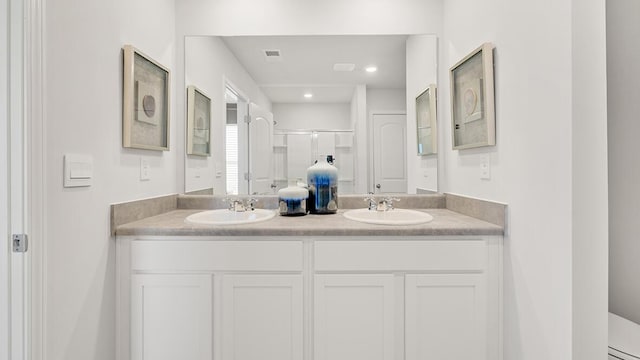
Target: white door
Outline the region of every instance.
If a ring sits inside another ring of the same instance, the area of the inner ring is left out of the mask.
[[[302,275],[225,275],[223,279],[222,296],[222,360],[299,360],[303,358],[303,300]]]
[[[396,320],[394,316],[396,307],[394,295],[394,275],[332,275],[315,275],[314,320],[314,341],[315,360],[394,360],[394,349]]]
[[[426,360],[430,359],[449,360],[487,359],[487,337],[486,316],[487,312],[484,279],[484,274],[429,274],[427,275],[407,275],[405,283],[406,325],[406,360]]]
[[[250,118],[249,127],[249,171],[250,173],[249,194],[273,194],[275,189],[270,186],[274,183],[273,150],[273,114],[259,107],[258,105],[251,103],[249,107],[249,114]]]
[[[25,152],[24,147],[25,127],[23,102],[24,84],[23,24],[24,3],[18,0],[0,0],[0,27],[2,31],[0,37],[0,189],[0,343],[0,359],[22,360],[27,358],[27,324],[28,274],[28,253],[16,253],[11,250],[12,234],[26,233],[25,184]],[[6,36],[9,28],[11,37]]]
[[[373,140],[372,144],[373,150],[374,183],[374,192],[379,193],[407,193],[407,178],[406,139],[407,135],[406,126],[406,115],[402,114],[373,114]]]
[[[132,275],[131,317],[131,360],[173,360],[177,359],[206,360],[212,360],[212,306],[212,277],[208,275]]]

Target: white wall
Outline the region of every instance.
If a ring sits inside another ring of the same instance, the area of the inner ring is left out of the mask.
[[[171,151],[163,152],[122,149],[122,61],[121,46],[131,44],[167,67],[175,74],[174,19],[174,0],[127,0],[93,1],[47,0],[44,13],[45,143],[45,208],[44,238],[37,243],[45,247],[45,354],[47,360],[114,360],[115,353],[115,243],[109,234],[109,204],[176,192],[176,154],[184,151],[175,146],[177,121],[175,110],[171,114]],[[64,189],[62,185],[63,157],[65,153],[89,154],[93,157],[94,178],[92,187]],[[140,158],[148,160],[150,167],[150,181],[140,181]],[[171,102],[177,95],[172,91]],[[153,16],[149,16],[149,9],[153,9]]]
[[[351,130],[350,103],[273,103],[272,110],[276,123],[275,130]]]
[[[371,162],[372,156],[368,148],[368,140],[369,133],[367,121],[367,93],[365,85],[358,85],[355,89],[352,101],[351,116],[354,132],[354,142],[355,152],[354,157],[362,161],[355,161],[355,182],[354,193],[365,193],[373,191],[373,185],[369,177],[368,166]]]
[[[415,98],[432,84],[438,84],[438,41],[435,35],[412,35],[407,40],[406,52],[407,72],[406,85],[407,133],[408,193],[416,193],[417,188],[438,192],[438,154],[422,156],[417,156],[417,132],[416,119]],[[446,127],[448,123],[445,117],[437,119],[438,127]],[[438,144],[438,153],[442,150],[442,145]],[[437,89],[436,96],[441,95]],[[435,112],[440,113],[440,108]]]
[[[606,357],[608,340],[608,239],[607,110],[606,39],[606,11],[605,0],[572,1],[572,152],[572,309],[573,359],[602,359]]]
[[[506,202],[509,206],[508,234],[505,239],[504,284],[505,359],[602,359],[606,356],[606,309],[601,299],[606,290],[606,269],[601,267],[606,260],[606,205],[606,160],[605,131],[601,131],[606,119],[603,89],[604,67],[601,57],[604,50],[602,22],[605,12],[591,9],[604,1],[595,0],[578,4],[569,0],[546,0],[534,2],[508,1],[446,0],[444,4],[444,27],[440,58],[439,119],[450,119],[448,68],[483,42],[490,41],[496,45],[495,60],[497,146],[465,151],[451,151],[451,127],[444,126],[440,190]],[[480,158],[483,154],[491,157],[491,180],[480,180]],[[586,338],[591,340],[586,351],[578,351]],[[591,291],[586,291],[584,284],[591,274]],[[593,264],[591,273],[585,270],[587,264]],[[596,245],[594,250],[585,249],[590,245]],[[584,192],[588,185],[592,194]]]
[[[640,47],[636,41],[640,36],[640,24],[637,20],[637,16],[640,12],[640,3],[636,0],[607,1],[607,51],[608,89],[609,183],[609,234],[610,238],[609,267],[609,307],[610,311],[640,324],[640,283],[636,280],[640,272],[640,263],[637,258],[640,253],[637,224],[640,213],[640,171],[640,160],[637,155],[638,151],[638,133],[640,133],[640,124],[637,120],[640,113],[640,103],[634,100],[640,97],[640,90],[637,86],[637,81],[631,80],[640,78],[640,69],[629,64],[637,64],[640,60]]]
[[[0,132],[2,137],[0,141],[1,145],[0,150],[0,233],[6,240],[10,236],[9,221],[9,165],[8,161],[9,149],[9,132],[8,83],[10,74],[8,66],[9,49],[7,29],[8,29],[8,11],[9,9],[7,0],[0,0],[0,29],[2,29],[0,41]],[[4,274],[9,274],[10,268],[9,257],[10,255],[8,246],[0,246],[0,272],[4,275],[0,277],[0,358],[5,359],[10,359],[10,353],[9,338],[10,330],[9,277]]]
[[[271,103],[260,90],[250,75],[242,66],[220,38],[208,36],[201,37],[192,36],[184,38],[185,52],[185,81],[177,84],[176,88],[184,102],[186,95],[186,87],[193,84],[207,94],[212,99],[211,138],[211,157],[187,156],[185,164],[185,192],[207,189],[213,187],[216,194],[226,194],[225,134],[226,109],[224,100],[225,92],[225,81],[229,82],[250,101],[271,112]],[[223,175],[218,178],[214,177],[217,170]],[[184,116],[179,116],[181,124],[184,124]]]
[[[377,88],[367,88],[367,113],[378,111],[399,111],[406,112],[406,92],[404,88],[399,89]]]

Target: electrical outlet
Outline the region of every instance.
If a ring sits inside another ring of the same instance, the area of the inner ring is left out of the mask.
[[[480,159],[480,179],[485,180],[489,180],[491,179],[491,175],[490,156],[488,155],[482,155]]]
[[[146,181],[150,180],[149,170],[150,170],[149,164],[147,160],[141,158],[140,163],[140,180],[142,181]]]

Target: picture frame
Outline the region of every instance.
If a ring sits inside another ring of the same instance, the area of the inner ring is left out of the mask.
[[[490,43],[484,43],[450,68],[452,132],[452,146],[454,150],[458,150],[496,145],[495,123],[494,76],[493,50],[495,46]]]
[[[195,86],[192,85],[187,87],[187,155],[207,156],[211,156],[211,99]]]
[[[123,45],[123,147],[149,150],[164,151],[170,150],[169,140],[170,136],[170,73],[169,69],[160,64],[131,45]]]
[[[421,156],[437,154],[437,89],[435,84],[430,84],[427,88],[417,95],[415,100],[416,118],[417,150],[417,155]]]

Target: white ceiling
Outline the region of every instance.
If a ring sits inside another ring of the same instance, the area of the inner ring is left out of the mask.
[[[338,35],[334,36],[244,36],[222,37],[226,45],[273,103],[311,102],[340,103],[350,103],[355,85],[364,84],[371,88],[404,88],[406,81],[406,43],[407,35]],[[280,50],[283,60],[276,62],[267,62],[263,52],[268,49]],[[354,63],[356,69],[352,72],[335,72],[332,67],[336,63]],[[370,65],[377,65],[378,71],[374,73],[367,73],[363,69]],[[313,98],[307,100],[302,96],[306,91],[314,94]]]

